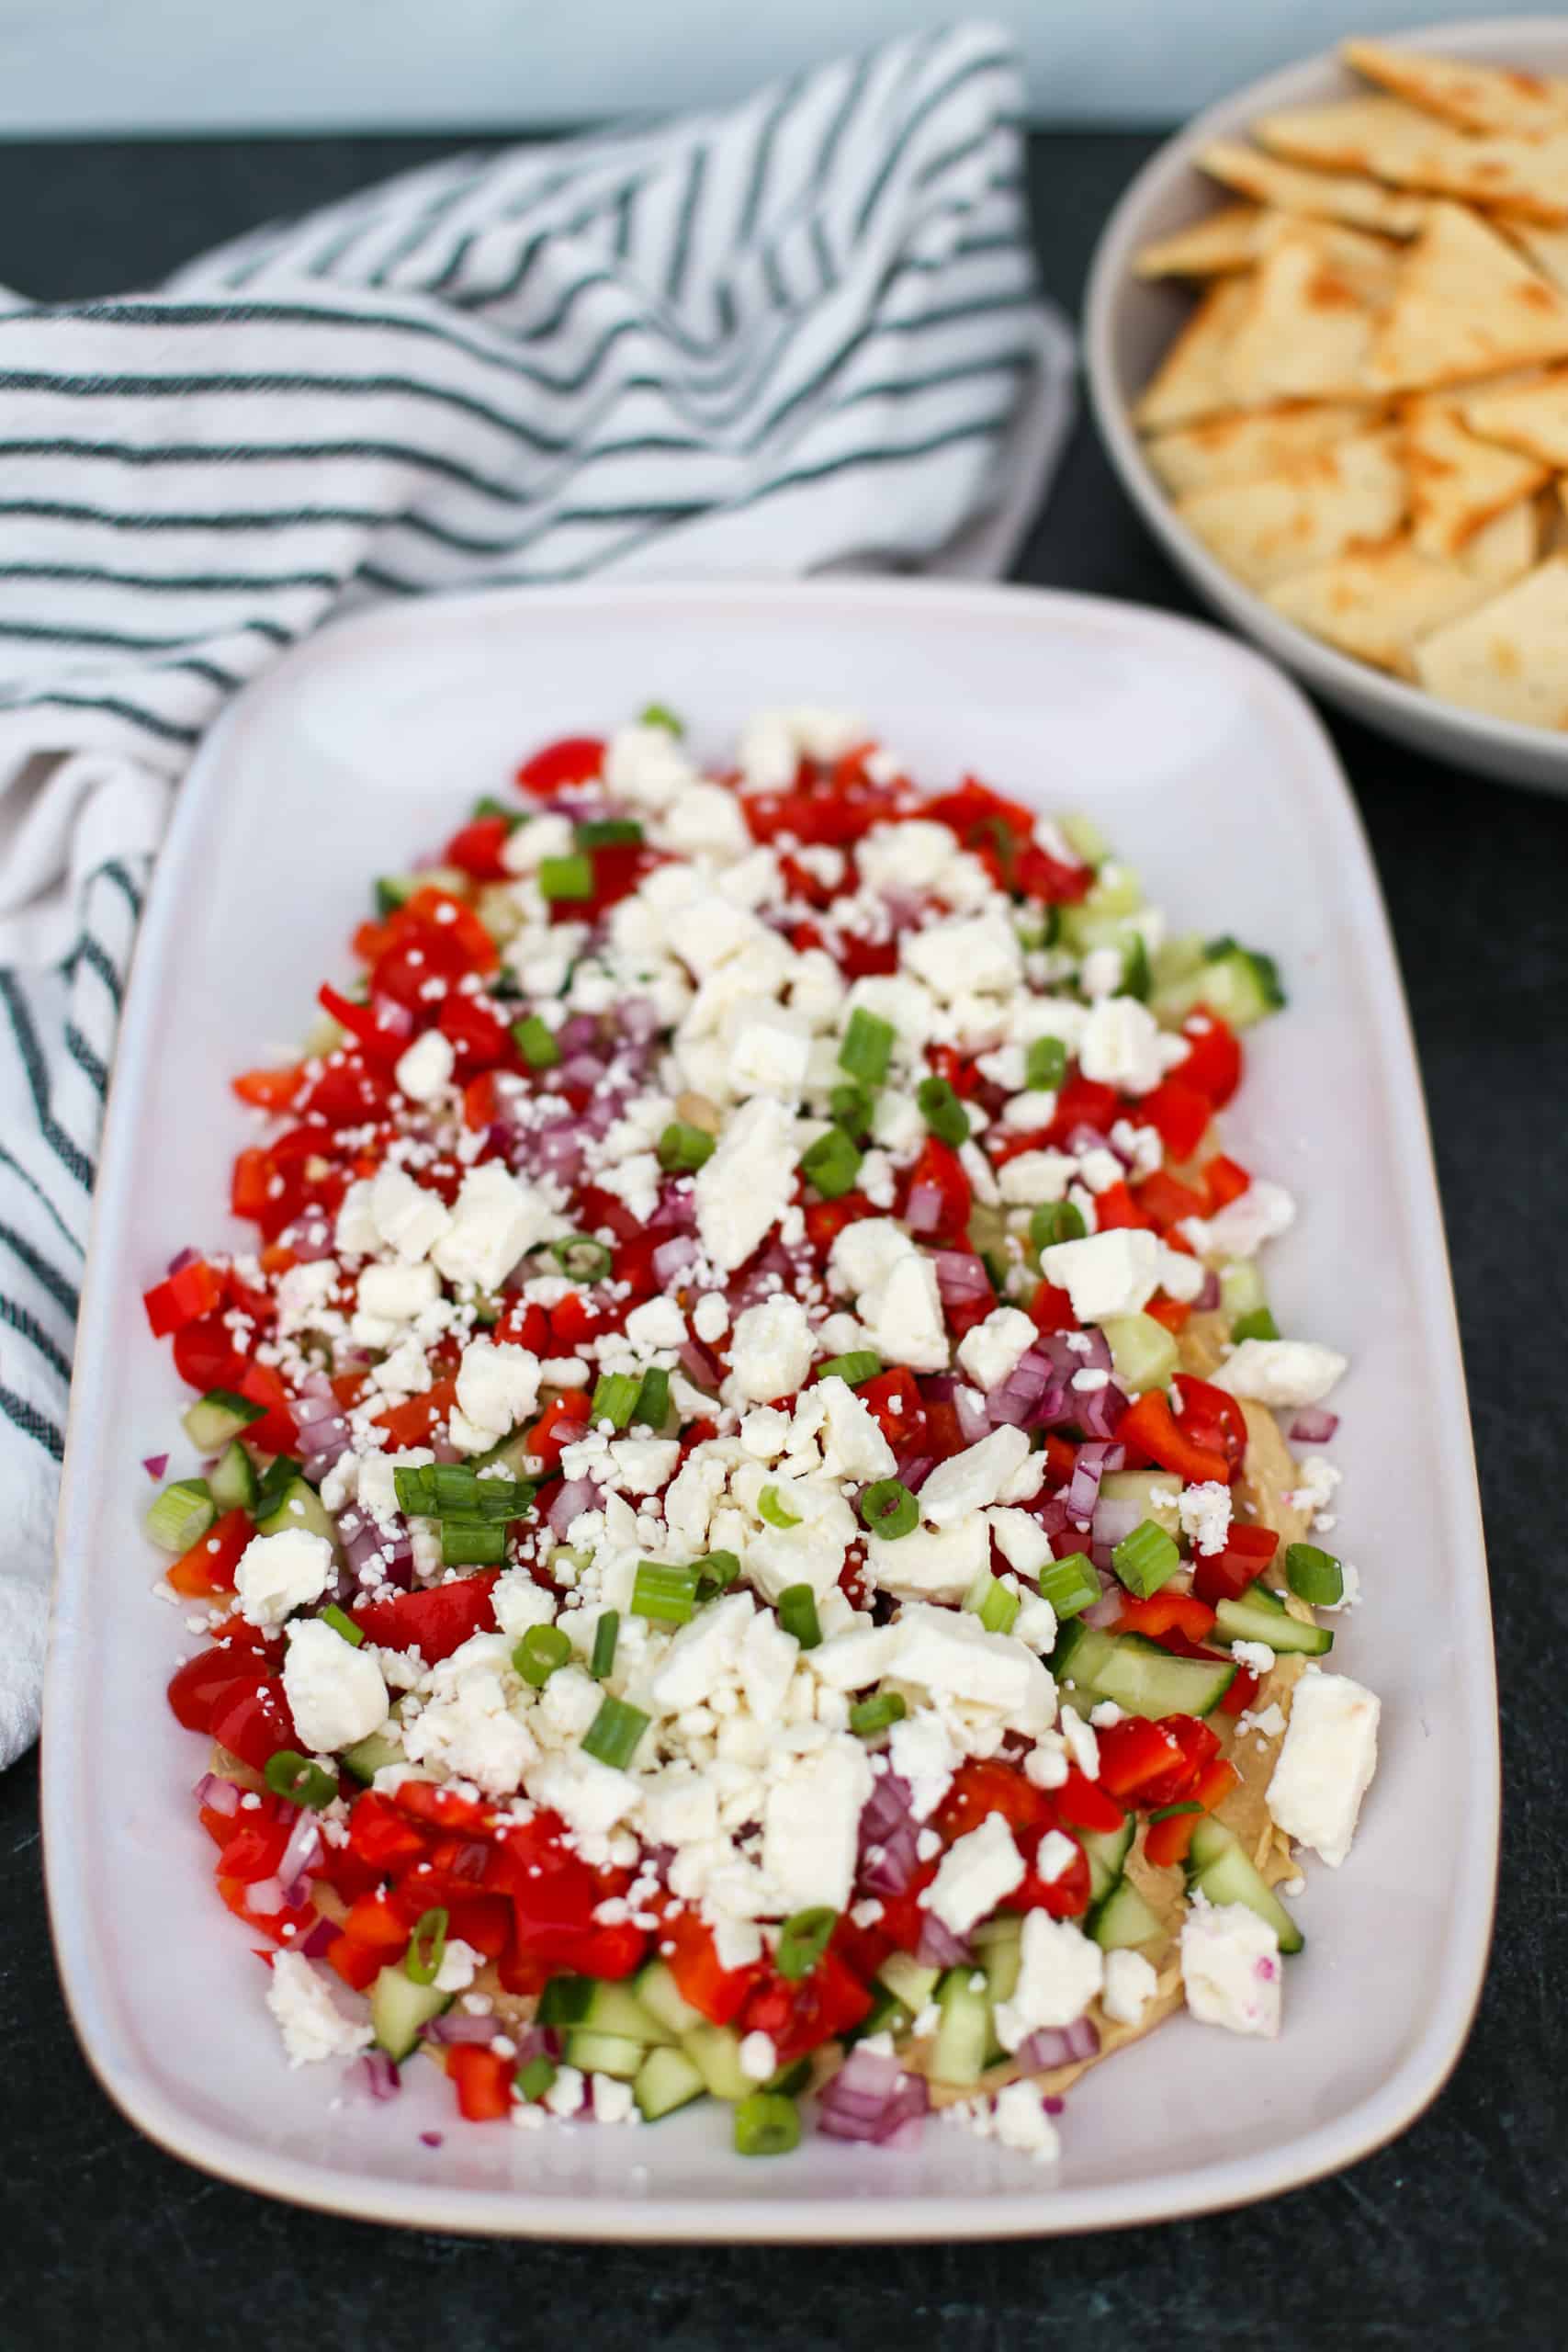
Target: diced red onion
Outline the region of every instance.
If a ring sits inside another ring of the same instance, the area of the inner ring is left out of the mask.
[[[933,1234],[941,1227],[943,1212],[942,1193],[938,1186],[922,1182],[911,1188],[906,1210],[905,1221],[910,1232],[916,1235]]]
[[[571,1523],[583,1513],[599,1508],[600,1490],[592,1479],[586,1477],[563,1481],[556,1490],[546,1509],[545,1516],[552,1531],[559,1540],[565,1541]]]
[[[373,2099],[382,2103],[395,2097],[400,2086],[400,2079],[397,2064],[384,2050],[373,2049],[365,2052],[359,2063],[359,2074],[364,2086]]]
[[[256,1917],[269,1917],[291,1906],[281,1877],[276,1875],[268,1879],[251,1883],[244,1891],[247,1909]]]
[[[905,1892],[918,1866],[917,1831],[910,1809],[912,1792],[908,1783],[897,1775],[887,1771],[878,1776],[860,1816],[857,1883],[869,1894],[897,1895]]]
[[[1074,1156],[1082,1157],[1092,1151],[1107,1149],[1114,1150],[1108,1136],[1101,1131],[1086,1123],[1079,1123],[1068,1133],[1066,1148]],[[1123,1155],[1116,1154],[1119,1159]]]
[[[724,1377],[717,1359],[697,1340],[689,1337],[678,1351],[679,1363],[694,1385],[710,1394],[716,1393]]]
[[[322,1844],[319,1825],[312,1812],[300,1807],[277,1867],[277,1875],[288,1885],[295,1883],[320,1861]]]
[[[1038,1498],[1032,1506],[1026,1506],[1049,1536],[1055,1537],[1066,1533],[1070,1526],[1076,1527],[1077,1523],[1067,1508],[1064,1496],[1059,1494]]]
[[[910,1493],[918,1493],[935,1465],[934,1457],[922,1454],[912,1454],[897,1459],[896,1476]]]
[[[629,1043],[648,1045],[659,1035],[660,1023],[657,1009],[649,1000],[640,997],[630,997],[621,1001],[616,1010],[616,1021],[621,1034]]]
[[[294,1941],[289,1947],[310,1960],[323,1957],[340,1931],[336,1922],[324,1915],[318,1917],[307,1935]]]
[[[1339,1423],[1339,1416],[1320,1407],[1310,1407],[1300,1409],[1291,1428],[1290,1436],[1292,1442],[1309,1444],[1325,1443],[1335,1436]]]
[[[1221,1304],[1221,1289],[1218,1276],[1211,1269],[1206,1273],[1201,1286],[1191,1303],[1196,1312],[1212,1311]]]
[[[419,2132],[418,2136],[422,2144],[433,2149],[437,2149],[444,2145],[445,2134],[438,2131],[429,2130]]]
[[[324,1376],[314,1374],[308,1376],[292,1407],[299,1436],[300,1458],[307,1478],[317,1484],[351,1446],[351,1431],[346,1419]]]
[[[461,1449],[448,1436],[433,1430],[429,1440],[431,1451],[436,1463],[449,1464],[462,1460]]]
[[[1108,1498],[1097,1501],[1092,1517],[1092,1533],[1095,1544],[1113,1547],[1130,1534],[1145,1515],[1142,1504],[1135,1499]]]
[[[1071,1392],[1077,1408],[1077,1419],[1086,1437],[1098,1440],[1112,1438],[1128,1408],[1128,1399],[1123,1391],[1112,1382],[1092,1392]]]
[[[192,1791],[199,1806],[224,1815],[231,1815],[239,1810],[241,1792],[235,1784],[218,1775],[209,1772],[202,1775]]]
[[[696,1240],[691,1234],[681,1233],[660,1242],[652,1253],[651,1265],[656,1281],[666,1285],[695,1260],[697,1253]]]
[[[991,1432],[992,1420],[985,1400],[979,1392],[962,1381],[954,1385],[953,1407],[961,1436],[967,1446],[977,1443]]]
[[[946,1310],[985,1303],[988,1309],[995,1303],[995,1293],[983,1259],[976,1252],[941,1249],[930,1254],[942,1302]],[[915,1225],[914,1204],[919,1194],[929,1188],[916,1186],[912,1192],[907,1220],[912,1230],[935,1229],[934,1226],[924,1229]],[[937,1203],[937,1224],[941,1221],[941,1193],[933,1193]]]
[[[1073,1474],[1066,1491],[1066,1508],[1071,1518],[1080,1522],[1090,1519],[1096,1507],[1102,1474],[1120,1468],[1124,1458],[1124,1449],[1110,1442],[1100,1440],[1083,1443],[1076,1456]]]
[[[921,1913],[921,1928],[915,1956],[921,1965],[945,1967],[966,1963],[971,1956],[969,1946],[947,1927],[937,1915],[928,1909]]]
[[[600,1042],[600,1027],[598,1015],[584,1012],[570,1016],[556,1033],[556,1041],[563,1057],[570,1057],[575,1053],[594,1048]]]
[[[1007,1376],[986,1396],[986,1411],[992,1425],[1025,1426],[1036,1416],[1054,1384],[1052,1364],[1038,1348],[1029,1347]]]
[[[695,1196],[689,1178],[671,1179],[661,1187],[657,1210],[650,1223],[650,1229],[691,1232],[695,1225]]]
[[[170,1457],[167,1453],[143,1458],[141,1466],[154,1481],[162,1480],[166,1472]]]
[[[1121,1610],[1120,1588],[1104,1590],[1100,1600],[1080,1612],[1081,1622],[1097,1629],[1104,1630],[1115,1625],[1120,1619]],[[1095,1552],[1106,1548],[1096,1545]]]
[[[896,2058],[857,2045],[823,2090],[818,2109],[818,2126],[826,2135],[849,2141],[884,2144],[924,2117],[929,2108],[929,2090],[923,2076],[904,2071]]]
[[[194,1248],[187,1247],[179,1250],[167,1265],[167,1275],[171,1278],[197,1261],[198,1253]]]
[[[1032,2034],[1016,2052],[1019,2063],[1029,2073],[1045,2072],[1064,2064],[1080,2062],[1097,2056],[1100,2047],[1100,2033],[1095,2022],[1086,2015],[1066,2028],[1041,2028]]]
[[[592,1089],[604,1077],[606,1065],[599,1055],[584,1050],[566,1056],[559,1067],[559,1076],[567,1085]]]
[[[423,2029],[423,2038],[433,2043],[444,2046],[462,2044],[487,2044],[502,2030],[496,2018],[490,2014],[475,2016],[465,2012],[447,2011],[427,2020]]]
[[[321,1216],[310,1214],[291,1224],[282,1238],[299,1262],[316,1262],[332,1255],[335,1247],[332,1225]]]

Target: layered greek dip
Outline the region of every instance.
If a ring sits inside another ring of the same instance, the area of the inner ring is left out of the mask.
[[[1214,1119],[1243,1077],[1242,1032],[1283,1001],[1272,962],[1233,940],[1173,935],[1088,820],[1049,820],[971,777],[931,798],[857,718],[816,708],[761,712],[722,769],[703,766],[671,714],[654,707],[612,735],[548,744],[417,870],[384,877],[302,1052],[234,1080],[255,1130],[235,1159],[231,1203],[254,1246],[177,1257],[145,1305],[189,1387],[188,1445],[146,1520],[191,1636],[168,1698],[211,1749],[196,1800],[289,2061],[345,2068],[360,2093],[390,2101],[422,2059],[468,2120],[649,2122],[705,2099],[745,2155],[785,2154],[806,2131],[906,2147],[937,2110],[1048,2163],[1066,2086],[1177,2008],[1234,2034],[1280,2031],[1300,1849],[1342,1864],[1376,1760],[1377,1698],[1327,1663],[1357,1574],[1327,1547],[1337,1473],[1325,1454],[1341,1355],[1275,1328],[1257,1256],[1295,1215],[1290,1196],[1226,1153]]]

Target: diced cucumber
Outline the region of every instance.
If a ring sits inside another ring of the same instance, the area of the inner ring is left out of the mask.
[[[1295,1619],[1266,1589],[1254,1585],[1242,1600],[1224,1600],[1216,1605],[1214,1638],[1233,1644],[1239,1642],[1263,1643],[1278,1654],[1297,1654],[1318,1657],[1332,1649],[1334,1637],[1330,1629]]]
[[[1092,914],[1105,913],[1122,915],[1136,912],[1144,904],[1144,895],[1139,878],[1130,867],[1106,858],[1099,865],[1096,880],[1080,905]]]
[[[1183,1482],[1178,1474],[1146,1470],[1112,1472],[1102,1476],[1100,1490],[1101,1499],[1138,1505],[1141,1518],[1149,1518],[1173,1536],[1179,1534],[1179,1505]]]
[[[984,2071],[992,2041],[992,2007],[985,1978],[967,1962],[947,1972],[937,1994],[942,2018],[931,2052],[931,2069],[933,2078],[946,2084],[965,2085],[977,2081]]]
[[[1288,1911],[1260,1876],[1232,1831],[1212,1816],[1202,1816],[1194,1827],[1187,1860],[1188,1890],[1198,1890],[1214,1906],[1240,1902],[1275,1928],[1282,1953],[1295,1953],[1303,1948],[1304,1939]]]
[[[1174,1713],[1207,1714],[1219,1703],[1238,1670],[1232,1660],[1215,1659],[1212,1666],[1207,1660],[1174,1656],[1135,1634],[1112,1637],[1112,1656],[1097,1675],[1095,1689],[1128,1713],[1153,1719]]]
[[[470,1465],[477,1473],[499,1464],[514,1482],[526,1479],[530,1475],[523,1464],[529,1459],[525,1433],[520,1431],[504,1439],[489,1451],[473,1459]]]
[[[1066,1680],[1080,1690],[1094,1690],[1100,1669],[1110,1662],[1115,1649],[1115,1638],[1101,1629],[1089,1626],[1077,1616],[1060,1629],[1057,1643],[1047,1665],[1057,1684]]]
[[[1083,904],[1060,908],[1060,934],[1064,944],[1077,955],[1085,956],[1098,948],[1112,947],[1125,953],[1134,938],[1142,939],[1134,914],[1092,907],[1087,899]]]
[[[869,1988],[873,1996],[872,2007],[857,2025],[846,2030],[840,2039],[851,2044],[868,2036],[885,2031],[892,2034],[896,2041],[907,2034],[912,2022],[911,2011],[888,1987],[874,1981]],[[764,2087],[782,2087],[775,2082],[770,2081]]]
[[[181,1425],[193,1444],[203,1454],[216,1454],[244,1429],[264,1417],[266,1408],[231,1391],[217,1388],[209,1391],[184,1413]]]
[[[1210,943],[1202,967],[1187,978],[1161,989],[1156,1007],[1163,1019],[1178,1023],[1201,1003],[1237,1030],[1253,1025],[1281,1007],[1285,1000],[1272,958],[1227,940]]]
[[[1156,1004],[1162,995],[1202,968],[1206,960],[1201,934],[1182,933],[1163,941],[1154,952],[1151,960]]]
[[[367,1786],[379,1770],[407,1762],[402,1746],[383,1730],[373,1733],[341,1751],[340,1760],[355,1779]]]
[[[1122,1878],[1135,1833],[1135,1822],[1130,1815],[1120,1830],[1097,1832],[1079,1830],[1076,1834],[1085,1851],[1090,1872],[1089,1898],[1091,1906],[1103,1901]]]
[[[656,2121],[705,2093],[706,2086],[700,2069],[681,2049],[660,2047],[648,2051],[635,2078],[633,2088],[637,2107],[646,2121]]]
[[[254,1464],[240,1440],[234,1439],[228,1443],[209,1476],[208,1484],[214,1501],[223,1512],[239,1507],[249,1510],[255,1504],[260,1484]]]
[[[908,1954],[896,1950],[884,1961],[877,1973],[878,1981],[914,2014],[918,2014],[930,2001],[940,1980],[941,1972],[938,1968],[923,1966]]]
[[[566,2062],[585,2073],[604,2074],[626,2082],[635,2082],[649,2052],[647,2044],[628,2038],[597,2031],[578,2030],[565,2034],[563,2050]]]
[[[400,2061],[413,2050],[423,2027],[447,2007],[453,1996],[432,1985],[418,1984],[409,1977],[400,1960],[381,1968],[369,1994],[370,2020],[378,2043],[395,2061]]]
[[[1078,857],[1087,864],[1099,867],[1111,854],[1111,845],[1106,836],[1089,817],[1078,810],[1059,814],[1055,820],[1058,830]]]
[[[667,1963],[657,1959],[649,1962],[632,1982],[636,1998],[655,2022],[677,2040],[705,2022],[701,2012],[684,1999]]]
[[[999,2002],[1010,2000],[1016,1990],[1021,1965],[1021,1917],[1016,1915],[1003,1915],[990,1922],[983,1931],[977,1931],[974,1939],[976,1958],[986,1978],[987,1995],[993,2008]]]
[[[1111,1351],[1115,1374],[1124,1387],[1138,1393],[1168,1386],[1179,1365],[1179,1351],[1174,1335],[1153,1317],[1140,1312],[1103,1318],[1100,1329]]]
[[[1130,1879],[1123,1877],[1091,1912],[1088,1928],[1092,1939],[1104,1950],[1133,1948],[1150,1941],[1161,1933],[1161,1922]]]
[[[759,2086],[744,2072],[739,2064],[740,2037],[729,2027],[705,2022],[682,2036],[681,2048],[699,2072],[709,2092],[724,2100],[738,2101],[750,2096]]]
[[[156,1498],[145,1516],[144,1528],[148,1537],[161,1549],[176,1556],[184,1554],[212,1527],[218,1510],[206,1480],[187,1479],[170,1483]]]
[[[422,888],[434,888],[451,895],[467,898],[470,888],[469,877],[457,868],[439,865],[431,868],[388,875],[376,878],[376,909],[378,915],[387,916],[400,908]]]
[[[301,1475],[291,1477],[276,1507],[256,1522],[258,1533],[265,1535],[300,1530],[322,1536],[338,1548],[338,1532],[335,1521],[321,1501],[320,1497]]]
[[[538,2004],[537,2021],[542,2026],[583,2030],[649,2045],[671,2041],[671,2030],[659,2021],[625,1984],[579,1975],[557,1975],[546,1984]]]
[[[1219,1269],[1220,1309],[1228,1321],[1233,1323],[1240,1317],[1267,1309],[1268,1301],[1262,1276],[1255,1262],[1245,1259],[1225,1261]]]

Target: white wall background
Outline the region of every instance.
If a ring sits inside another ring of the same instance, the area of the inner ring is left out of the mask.
[[[964,14],[964,0],[0,0],[0,134],[519,127],[722,101],[822,57]],[[1437,0],[971,0],[974,10],[1009,24],[1028,56],[1031,113],[1039,121],[1156,122],[1182,116],[1223,91],[1347,34],[1426,22]]]

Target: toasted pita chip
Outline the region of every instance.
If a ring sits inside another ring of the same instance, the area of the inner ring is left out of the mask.
[[[1538,138],[1568,125],[1568,82],[1472,62],[1438,58],[1360,39],[1344,42],[1340,54],[1357,71],[1420,108],[1472,131]]]
[[[1262,410],[1232,412],[1153,437],[1146,452],[1158,477],[1173,495],[1277,473],[1313,451],[1365,430],[1378,418],[1376,409],[1347,402],[1299,401]]]
[[[1222,140],[1204,149],[1198,159],[1201,168],[1227,186],[1264,205],[1287,213],[1342,221],[1351,226],[1403,238],[1416,234],[1425,222],[1427,202],[1421,197],[1393,192],[1364,174],[1318,172],[1282,163],[1251,147]]]
[[[1499,718],[1556,730],[1568,729],[1568,558],[1557,555],[1540,565],[1525,578],[1463,617],[1438,630],[1416,648],[1416,660],[1419,683],[1439,698]]]
[[[1328,561],[1356,546],[1376,544],[1390,537],[1404,518],[1408,489],[1396,431],[1390,429],[1347,439],[1314,453],[1272,476],[1192,492],[1175,501],[1175,510],[1224,564],[1253,587],[1265,587],[1291,574]]]
[[[1396,275],[1393,246],[1336,225],[1302,220],[1280,238],[1256,272],[1251,301],[1240,317],[1220,364],[1233,403],[1246,407],[1297,397],[1343,398],[1359,386],[1380,320],[1393,293]]]
[[[1457,562],[1434,562],[1415,550],[1406,533],[1378,548],[1348,553],[1329,564],[1288,576],[1267,591],[1267,601],[1284,616],[1354,657],[1401,676],[1415,680],[1414,649],[1419,638],[1489,599],[1496,592],[1492,582],[1475,578]]]
[[[1568,228],[1555,228],[1503,214],[1494,216],[1495,225],[1504,231],[1542,274],[1559,288],[1568,291]]]
[[[1469,433],[1451,401],[1430,394],[1407,400],[1400,413],[1411,489],[1411,540],[1417,554],[1439,561],[1455,557],[1486,522],[1540,489],[1550,477],[1550,469],[1540,461]]]
[[[1134,406],[1134,421],[1145,431],[1178,425],[1235,405],[1225,393],[1222,369],[1223,357],[1238,320],[1248,305],[1252,291],[1249,274],[1222,277],[1204,296],[1193,315],[1167,353],[1156,375]]]
[[[1568,469],[1568,368],[1559,368],[1522,387],[1470,393],[1460,404],[1460,412],[1468,428],[1482,438],[1506,445],[1557,469]]]
[[[1495,591],[1522,576],[1536,562],[1538,555],[1552,551],[1542,544],[1542,497],[1524,499],[1483,526],[1462,549],[1460,559],[1461,568]]]
[[[1278,227],[1278,217],[1248,203],[1227,207],[1183,230],[1142,248],[1134,261],[1135,275],[1146,278],[1176,276],[1199,277],[1220,275],[1251,266],[1257,260],[1271,227]]]
[[[1396,98],[1375,96],[1280,111],[1254,125],[1254,134],[1268,149],[1292,161],[1325,170],[1364,173],[1395,185],[1506,209],[1525,217],[1554,224],[1568,219],[1568,129],[1538,140],[1477,137],[1434,119]]]
[[[1366,382],[1377,390],[1433,387],[1568,354],[1568,296],[1542,277],[1496,232],[1462,206],[1434,204],[1430,222],[1404,262],[1393,300],[1373,343],[1365,368]]]

